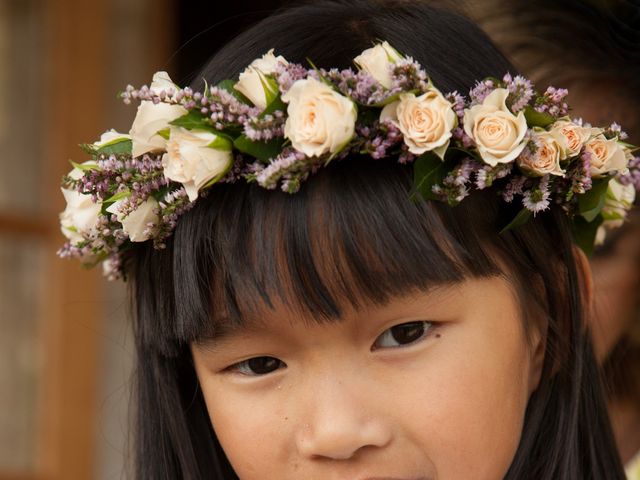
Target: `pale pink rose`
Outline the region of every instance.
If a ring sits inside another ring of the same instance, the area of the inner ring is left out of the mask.
[[[402,133],[406,144],[410,152],[419,155],[428,151],[434,151],[442,158],[449,144],[452,133],[457,123],[457,117],[451,105],[438,90],[432,89],[417,97],[412,93],[405,93],[401,94],[398,101],[384,107],[380,116],[380,121],[390,121],[396,124]]]
[[[156,95],[160,95],[161,91],[169,92],[172,88],[174,91],[178,90],[178,86],[172,81],[167,72],[163,71],[158,71],[153,75],[152,82],[149,89]]]
[[[288,116],[284,129],[285,137],[290,139],[292,147],[310,157],[338,153],[353,138],[357,114],[355,106],[351,100],[340,94],[324,83],[311,78],[296,81],[288,91],[282,96],[282,100],[288,104],[287,110]]]
[[[591,134],[590,129],[582,127],[568,120],[559,120],[553,124],[549,132],[556,138],[562,149],[561,156],[561,160],[571,157],[577,156],[580,152],[585,142],[590,138]]]
[[[492,166],[512,162],[522,151],[527,143],[524,139],[527,129],[527,124],[522,110],[516,115],[510,112],[506,105],[506,99],[509,93],[505,88],[499,88],[488,94],[483,103],[465,110],[463,121],[465,133],[474,140],[480,155],[484,162]]]
[[[607,139],[601,132],[586,142],[584,146],[585,151],[590,153],[591,176],[598,178],[611,172],[618,172],[627,168],[628,160],[624,147],[618,143],[616,139]]]
[[[595,244],[600,245],[604,243],[608,231],[622,226],[627,216],[629,211],[632,207],[636,197],[636,190],[633,184],[625,185],[622,184],[613,177],[609,182],[604,206],[601,212],[604,220],[602,224],[598,229]]]
[[[72,244],[76,244],[95,233],[95,227],[97,223],[101,209],[101,204],[93,202],[90,194],[84,194],[74,190],[61,188],[66,204],[66,208],[60,215],[61,231]],[[67,175],[76,180],[80,179],[84,173],[80,168],[75,168]],[[82,164],[86,166],[97,164],[94,161],[89,161]]]
[[[388,89],[392,84],[391,70],[393,65],[402,58],[400,54],[385,41],[380,44],[378,44],[371,48],[364,50],[359,56],[355,57],[354,62],[360,68],[368,73],[383,86]]]
[[[609,182],[604,206],[602,210],[602,214],[605,222],[608,222],[610,227],[618,227],[622,225],[629,211],[632,207],[636,197],[636,192],[634,184],[624,185],[613,177]]]
[[[246,96],[256,106],[263,110],[267,105],[267,93],[264,88],[269,88],[267,83],[264,80],[264,76],[274,72],[278,63],[286,65],[288,64],[287,60],[281,56],[276,57],[273,53],[275,49],[271,49],[260,58],[256,59],[239,75],[239,79],[234,88]],[[272,90],[272,94],[277,93]]]
[[[131,128],[130,133],[132,141],[132,157],[138,157],[150,152],[160,152],[166,149],[166,139],[157,133],[170,127],[168,123],[188,113],[186,109],[180,105],[161,103],[155,104],[151,101],[142,101],[138,108],[137,113]]]
[[[108,207],[107,211],[114,214],[122,225],[124,231],[132,242],[143,242],[152,237],[152,229],[149,228],[149,224],[156,224],[159,218],[156,210],[159,206],[157,201],[153,197],[149,197],[140,205],[136,209],[125,215],[120,210],[121,205],[127,200],[118,200]]]
[[[163,156],[162,161],[165,177],[171,180],[182,183],[186,191],[190,201],[196,201],[199,189],[211,180],[224,174],[230,167],[233,161],[232,148],[231,143],[208,131],[189,130],[179,127],[172,127],[170,131],[170,137],[167,143],[167,152]]]
[[[562,148],[559,142],[551,133],[544,131],[534,131],[533,138],[538,146],[537,151],[525,154],[526,150],[516,159],[518,166],[532,174],[539,176],[550,174],[552,175],[563,176],[565,172],[560,165],[560,161]]]

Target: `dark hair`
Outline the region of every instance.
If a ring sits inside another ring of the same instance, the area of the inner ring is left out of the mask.
[[[269,306],[275,297],[321,321],[336,320],[345,306],[357,306],[360,301],[383,303],[394,295],[438,283],[504,274],[514,278],[527,326],[537,319],[533,312],[543,310],[547,325],[546,354],[540,385],[530,399],[520,444],[506,479],[623,479],[624,475],[614,447],[589,338],[584,329],[582,284],[576,266],[566,215],[556,210],[541,214],[524,227],[498,236],[499,229],[517,213],[513,206],[499,202],[493,190],[478,192],[455,208],[434,202],[409,201],[413,167],[388,160],[352,158],[337,161],[310,178],[294,196],[243,183],[217,185],[183,217],[164,251],[143,244],[133,251],[127,267],[133,282],[137,360],[137,420],[135,426],[136,478],[170,479],[237,478],[222,451],[209,419],[190,356],[190,343],[216,330],[215,318],[222,316],[241,323],[248,311]],[[213,56],[201,75],[211,84],[225,78],[235,78],[246,65],[272,47],[291,62],[305,63],[307,57],[320,67],[350,67],[353,58],[380,38],[423,64],[440,90],[467,92],[474,80],[514,70],[478,27],[460,15],[417,2],[379,2],[355,0],[314,2],[278,12],[238,37]],[[497,263],[508,265],[504,273]],[[539,294],[531,287],[539,282]]]

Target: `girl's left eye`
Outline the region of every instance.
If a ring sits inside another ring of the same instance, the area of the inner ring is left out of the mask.
[[[434,328],[434,323],[427,321],[415,321],[397,325],[390,328],[377,338],[371,350],[382,348],[397,348],[416,343],[424,339],[432,328]]]
[[[236,372],[243,375],[250,376],[261,376],[266,375],[274,371],[283,366],[286,367],[286,364],[277,358],[268,356],[261,356],[248,359],[230,366],[227,370]]]

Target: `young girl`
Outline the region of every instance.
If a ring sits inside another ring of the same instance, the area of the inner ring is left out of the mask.
[[[524,78],[502,75],[514,69],[474,24],[456,14],[413,2],[329,1],[298,6],[269,17],[230,42],[210,60],[191,89],[178,90],[164,74],[157,74],[150,88],[128,89],[123,98],[142,100],[129,137],[111,131],[88,149],[97,159],[78,166],[64,182],[69,206],[62,216],[63,230],[70,240],[62,252],[127,276],[132,286],[138,358],[135,437],[136,478],[277,480],[298,479],[494,480],[499,479],[622,479],[623,473],[615,451],[585,320],[585,310],[592,295],[587,261],[576,243],[587,249],[601,220],[608,182],[625,175],[631,154],[616,128],[595,129],[569,122],[580,143],[576,151],[558,132],[567,109],[562,91],[553,89],[536,98]],[[81,201],[95,216],[76,216]],[[455,93],[472,89],[469,101]]]

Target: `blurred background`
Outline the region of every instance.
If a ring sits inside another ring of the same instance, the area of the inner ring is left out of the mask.
[[[64,207],[58,181],[70,169],[69,160],[85,161],[77,143],[93,142],[109,127],[126,133],[136,112],[115,98],[128,83],[138,86],[149,82],[154,71],[166,70],[177,84],[188,84],[197,74],[199,67],[227,39],[289,1],[117,0],[0,0],[0,480],[73,480],[126,478],[129,383],[133,362],[126,285],[103,281],[100,271],[82,271],[75,262],[60,261],[54,254],[63,242],[56,217]],[[598,124],[617,117],[638,143],[638,67],[640,7],[637,2],[620,0],[552,1],[469,0],[466,7],[513,60],[518,68],[538,82],[541,90],[549,83],[580,89],[584,103],[573,104],[578,114]],[[635,300],[639,292],[638,230],[627,230],[632,240],[617,268],[632,270],[626,286]],[[615,336],[600,350],[604,362],[637,320],[636,301]],[[596,36],[596,44],[608,43],[612,47],[597,55],[585,48]],[[632,416],[621,420],[623,426],[631,425],[639,435],[637,404]],[[621,383],[637,381],[637,367],[628,367],[629,355],[620,360],[636,381],[624,376]],[[608,58],[623,48],[637,57]],[[618,255],[614,246],[598,257],[606,259]],[[596,81],[602,95],[589,95]],[[602,41],[602,34],[624,33]],[[624,76],[622,65],[635,60]],[[602,331],[612,331],[606,318]],[[576,41],[568,43],[559,31]],[[637,338],[629,348],[637,350]]]

